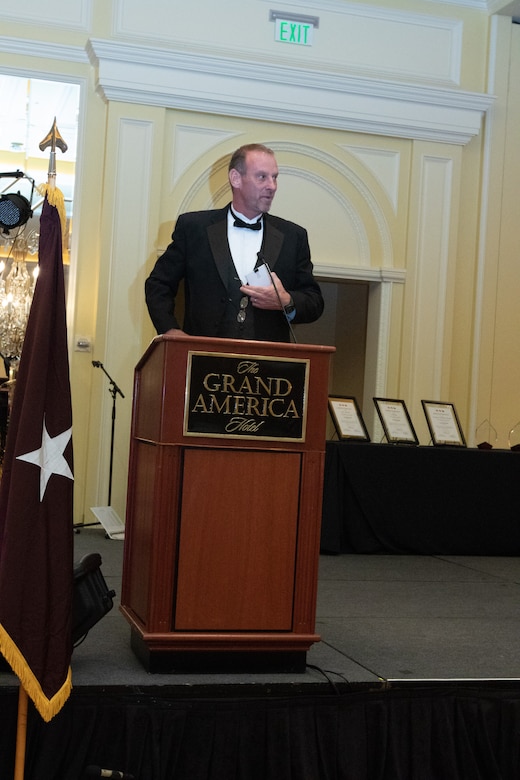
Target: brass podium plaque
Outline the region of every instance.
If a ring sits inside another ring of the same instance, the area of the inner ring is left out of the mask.
[[[305,441],[309,359],[277,358],[250,355],[198,352],[190,351],[188,355],[184,420],[184,435],[286,441]]]

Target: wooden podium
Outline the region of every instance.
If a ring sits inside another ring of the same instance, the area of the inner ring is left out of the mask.
[[[332,347],[194,337],[177,334],[156,337],[135,369],[121,610],[130,624],[132,649],[149,671],[282,669],[304,671],[308,647],[320,639],[314,629],[318,570],[329,370]]]

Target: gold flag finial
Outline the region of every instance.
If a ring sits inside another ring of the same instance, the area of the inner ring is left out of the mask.
[[[48,148],[51,147],[48,172],[48,181],[51,186],[54,186],[56,174],[56,146],[64,153],[67,151],[68,147],[66,143],[60,134],[56,122],[56,117],[54,117],[54,122],[49,132],[39,145],[40,150],[43,151]]]
[[[63,240],[65,240],[66,213],[63,193],[56,186],[56,146],[64,153],[68,150],[68,146],[60,134],[56,122],[56,117],[54,117],[53,125],[45,138],[40,142],[39,147],[41,151],[51,147],[48,170],[48,182],[38,187],[38,190],[43,197],[47,197],[48,202],[57,208],[60,218]]]

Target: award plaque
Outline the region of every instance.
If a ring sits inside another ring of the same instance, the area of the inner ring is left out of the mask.
[[[401,444],[418,445],[418,439],[404,401],[399,399],[373,398],[388,444]]]
[[[435,446],[451,446],[466,447],[466,443],[458,417],[453,403],[446,403],[422,400],[422,403],[426,418],[432,441]]]
[[[356,400],[354,397],[340,396],[331,396],[328,400],[329,409],[337,434],[340,439],[348,440],[371,441],[366,427]]]

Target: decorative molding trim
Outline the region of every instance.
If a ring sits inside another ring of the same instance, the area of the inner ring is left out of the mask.
[[[511,0],[427,0],[427,2],[435,3],[436,4],[441,3],[463,7],[478,11],[482,11],[490,15],[498,13],[499,15],[504,9],[504,15],[511,16],[515,14],[515,10],[507,9],[512,5]],[[516,12],[518,9],[517,5]]]
[[[356,237],[358,253],[357,254],[358,260],[369,265],[370,261],[370,247],[364,223],[350,201],[342,190],[332,185],[330,181],[323,177],[303,168],[279,164],[280,174],[290,173],[304,181],[309,181],[325,192],[340,205],[344,212],[348,217],[350,225]],[[380,223],[380,214],[377,210],[374,216],[380,230],[382,245],[388,244],[388,234]],[[271,148],[276,151],[276,144],[271,144]]]
[[[400,269],[376,267],[333,266],[314,263],[314,273],[317,278],[328,279],[374,282],[381,283],[393,283],[404,284],[406,280],[406,269]]]
[[[294,124],[464,145],[480,133],[483,116],[493,103],[493,96],[448,88],[417,85],[372,78],[354,77],[323,71],[182,51],[173,51],[96,39],[87,42],[87,53],[97,72],[97,90],[107,101],[111,100]]]
[[[420,19],[423,23],[424,15],[396,9],[386,9],[376,5],[366,5],[351,3],[345,4],[344,0],[316,0],[306,3],[306,8],[352,15],[361,15],[365,16],[390,19]],[[442,3],[450,4],[473,8],[477,10],[489,10],[492,5],[503,7],[508,4],[511,0],[425,0],[435,5]],[[301,0],[284,0],[284,5],[301,7]],[[272,4],[273,0],[261,0],[261,2]]]
[[[16,23],[36,25],[45,27],[88,32],[92,26],[93,0],[77,0],[65,4],[61,2],[42,3],[35,0],[31,2],[26,1],[22,4],[12,3],[10,9],[2,9],[0,17]]]
[[[237,133],[215,128],[176,123],[173,142],[173,153],[169,178],[170,184],[170,193],[174,188],[176,183],[197,159],[200,155],[226,140],[237,137]]]
[[[144,317],[143,308],[140,302],[144,278],[143,259],[147,253],[147,238],[154,181],[151,164],[154,133],[153,123],[129,118],[119,118],[115,132],[117,148],[110,179],[114,183],[113,200],[104,217],[103,234],[107,243],[105,251],[110,257],[105,280],[107,296],[103,338],[105,358],[119,375],[126,375],[128,358],[134,363],[139,359],[139,328]],[[101,419],[104,423],[99,440],[97,480],[98,491],[106,492],[107,454],[108,450],[110,406],[104,396],[101,412]],[[128,411],[122,415],[116,438],[116,446],[122,464],[127,462],[129,437],[130,415]],[[116,485],[116,500],[118,506],[124,505],[125,493]],[[121,338],[125,338],[125,349],[121,350]],[[127,284],[130,278],[135,282],[131,285]],[[139,155],[134,155],[137,147],[140,151]],[[133,164],[128,166],[128,160],[133,160]]]
[[[380,298],[378,310],[379,317],[378,324],[378,334],[376,364],[376,381],[374,395],[381,393],[386,394],[388,385],[388,372],[390,345],[391,322],[392,300],[392,290],[390,284],[381,284],[380,293]],[[379,415],[375,414],[375,420]]]
[[[495,191],[495,181],[493,177],[494,149],[504,149],[504,140],[505,126],[492,107],[487,121],[483,144],[481,214],[479,226],[474,312],[474,335],[472,351],[469,404],[469,445],[473,446],[475,432],[477,425],[477,416],[480,398],[484,398],[491,405],[492,388],[489,380],[483,382],[481,375],[481,356],[483,351],[485,318],[484,313],[484,300],[487,286],[486,271],[489,261],[489,255],[499,250],[489,233],[490,201]],[[496,16],[491,23],[490,45],[488,73],[489,82],[493,84],[504,75],[500,66],[500,57],[504,49],[504,39],[501,33],[501,27]],[[495,169],[503,169],[503,158]],[[493,294],[496,296],[496,286]]]
[[[383,250],[383,264],[391,266],[393,262],[393,249],[390,231],[383,213],[374,194],[359,175],[358,175],[346,164],[322,150],[302,144],[281,142],[276,141],[269,143],[275,152],[283,150],[296,152],[300,160],[306,156],[314,160],[318,160],[325,166],[333,169],[344,177],[360,194],[369,208],[378,229],[378,233]],[[331,194],[342,206],[345,212],[349,214],[349,218],[357,236],[360,253],[360,260],[366,259],[367,267],[370,262],[370,251],[366,233],[362,223],[342,191],[337,190],[323,177],[314,177],[314,181]],[[312,178],[307,170],[301,169],[298,174],[303,177]]]
[[[359,161],[375,178],[385,193],[392,208],[395,215],[397,212],[398,204],[400,163],[401,157],[400,152],[391,150],[381,149],[365,146],[355,146],[351,144],[339,144],[340,147]],[[374,163],[375,158],[379,160],[384,159],[391,161],[391,171],[381,172]]]
[[[452,86],[460,84],[462,53],[463,23],[460,19],[386,8],[376,5],[364,5],[340,2],[336,0],[322,0],[307,7],[318,12],[348,16],[351,20],[339,19],[337,23],[351,26],[356,23],[355,18],[359,20],[368,19],[375,35],[381,34],[381,30],[391,25],[394,31],[400,30],[404,40],[408,40],[412,46],[419,32],[427,30],[433,35],[442,35],[444,45],[435,48],[428,60],[429,66],[417,69],[418,59],[412,71],[399,65],[400,55],[394,61],[389,50],[382,68],[377,58],[362,63],[348,60],[348,53],[345,52],[344,66],[351,72],[363,72],[367,74],[389,76],[401,79],[414,78],[424,83],[441,83]],[[300,7],[299,0],[285,0],[284,4]]]
[[[450,231],[452,223],[452,204],[454,196],[454,163],[452,158],[423,154],[417,163],[419,172],[417,215],[413,250],[416,254],[414,280],[408,292],[410,308],[409,326],[410,340],[409,350],[411,369],[407,396],[416,402],[420,399],[423,387],[429,387],[436,397],[442,396],[443,362],[446,356],[445,333],[450,330],[453,303],[449,298],[448,292],[450,269]],[[432,234],[437,237],[432,243]]]
[[[316,263],[314,263],[313,272],[317,279],[340,281],[365,281],[369,283],[391,283],[404,284],[406,281],[406,270],[380,267],[333,266]],[[160,257],[166,249],[165,245],[156,248],[156,256]]]
[[[365,371],[363,401],[363,408],[365,412],[365,419],[372,434],[373,440],[382,441],[383,431],[380,420],[372,401],[372,397],[383,397],[387,394],[388,382],[388,367],[390,347],[391,319],[393,290],[390,282],[379,284],[370,284],[367,329]]]
[[[274,0],[261,0],[270,5],[265,10],[265,20],[272,24],[273,15],[282,14],[290,19],[303,18],[318,20],[320,29],[333,31],[334,36],[342,28],[344,45],[336,41],[332,47],[320,47],[322,59],[314,67],[325,70],[343,70],[353,73],[402,79],[412,79],[420,82],[456,86],[460,83],[464,21],[453,15],[415,12],[383,7],[385,3],[365,5],[337,0],[307,0],[304,8],[298,0],[283,0],[282,11],[273,9]],[[258,9],[252,9],[258,34],[255,40],[247,36],[248,26],[244,19],[237,20],[235,40],[226,48],[216,45],[215,37],[202,19],[199,30],[197,24],[157,25],[156,20],[163,4],[158,0],[152,0],[148,14],[143,12],[142,5],[135,0],[113,0],[113,28],[110,38],[128,42],[132,41],[153,47],[183,48],[186,52],[207,50],[216,55],[230,53],[241,59],[255,58],[265,62],[265,49],[255,48],[255,43],[265,46],[265,27],[258,15]],[[402,55],[409,47],[416,50],[413,59]],[[240,42],[246,40],[248,48],[239,50]],[[385,41],[383,47],[373,44],[375,39]],[[276,44],[281,56],[286,56]]]
[[[483,11],[490,15],[499,11],[507,5],[509,4],[508,0],[427,0],[427,2],[434,2],[435,4],[442,3],[450,5],[454,5],[468,8],[479,11]]]
[[[79,46],[74,46],[48,42],[37,40],[14,38],[7,36],[0,36],[0,51],[4,54],[9,54],[20,55],[24,57],[35,57],[47,59],[55,59],[70,62],[74,62],[88,64],[89,60],[84,48]]]

